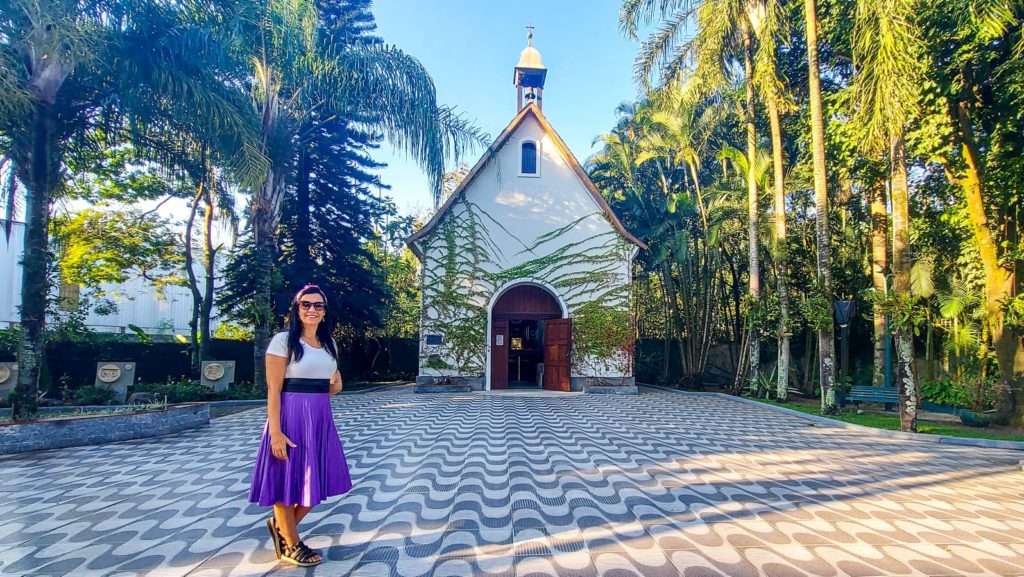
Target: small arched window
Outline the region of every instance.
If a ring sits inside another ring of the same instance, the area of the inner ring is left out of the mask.
[[[521,169],[520,173],[523,175],[538,175],[538,156],[537,143],[530,141],[522,142],[521,149]]]

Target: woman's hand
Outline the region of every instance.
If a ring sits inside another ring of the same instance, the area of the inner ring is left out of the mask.
[[[342,391],[343,387],[342,381],[340,373],[336,371],[332,376],[330,380],[330,387],[329,392],[332,396]]]
[[[279,433],[271,433],[271,446],[272,454],[277,458],[284,461],[288,461],[287,450],[288,447],[295,448],[296,446],[289,438],[282,433],[278,432]]]

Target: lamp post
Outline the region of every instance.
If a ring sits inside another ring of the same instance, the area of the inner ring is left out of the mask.
[[[849,324],[855,311],[855,302],[850,300],[836,300],[834,303],[834,312],[841,331],[841,349],[839,390],[842,391],[845,386],[848,366],[848,350]]]

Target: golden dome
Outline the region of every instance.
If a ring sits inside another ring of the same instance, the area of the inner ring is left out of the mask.
[[[529,45],[521,52],[519,64],[517,64],[517,68],[545,69],[541,59],[541,55],[538,50]]]
[[[533,27],[531,23],[527,28],[528,32],[527,37],[527,47],[521,53],[519,63],[516,68],[534,69],[539,70],[544,70],[545,66],[543,65],[539,51],[532,47]]]

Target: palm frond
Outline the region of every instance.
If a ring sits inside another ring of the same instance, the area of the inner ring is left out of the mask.
[[[679,67],[691,57],[688,50],[684,48],[683,38],[687,31],[687,24],[692,20],[694,13],[692,9],[687,9],[671,14],[657,29],[653,34],[642,43],[634,64],[634,79],[642,86],[650,86],[652,78],[656,75],[669,76],[673,75],[675,67]],[[666,67],[670,62],[673,67]]]
[[[665,19],[669,14],[682,10],[691,10],[698,4],[700,0],[625,0],[620,8],[619,21],[619,28],[622,33],[632,40],[638,40],[639,29],[652,23],[655,18]]]
[[[936,291],[933,280],[933,275],[935,267],[935,263],[933,259],[927,258],[923,258],[914,263],[911,270],[911,290],[914,295],[927,299],[934,295]]]
[[[982,40],[987,42],[999,39],[1006,35],[1011,27],[1018,25],[1024,15],[1024,3],[1019,0],[974,0],[970,4],[970,13],[971,24],[979,30]]]
[[[923,72],[923,39],[914,19],[915,9],[914,0],[874,0],[858,2],[855,15],[853,44],[856,72],[853,85],[857,105],[854,114],[855,121],[865,128],[865,144],[870,148],[886,150],[898,133],[902,134],[905,126],[917,109]]]
[[[319,93],[328,95],[328,106],[332,109],[354,113],[354,117],[371,119],[368,123],[381,130],[393,145],[404,150],[427,171],[436,200],[440,198],[440,184],[446,164],[458,158],[468,150],[485,144],[486,135],[471,122],[451,108],[437,105],[435,87],[428,73],[418,60],[391,46],[358,46],[334,55],[332,64],[319,79]]]

